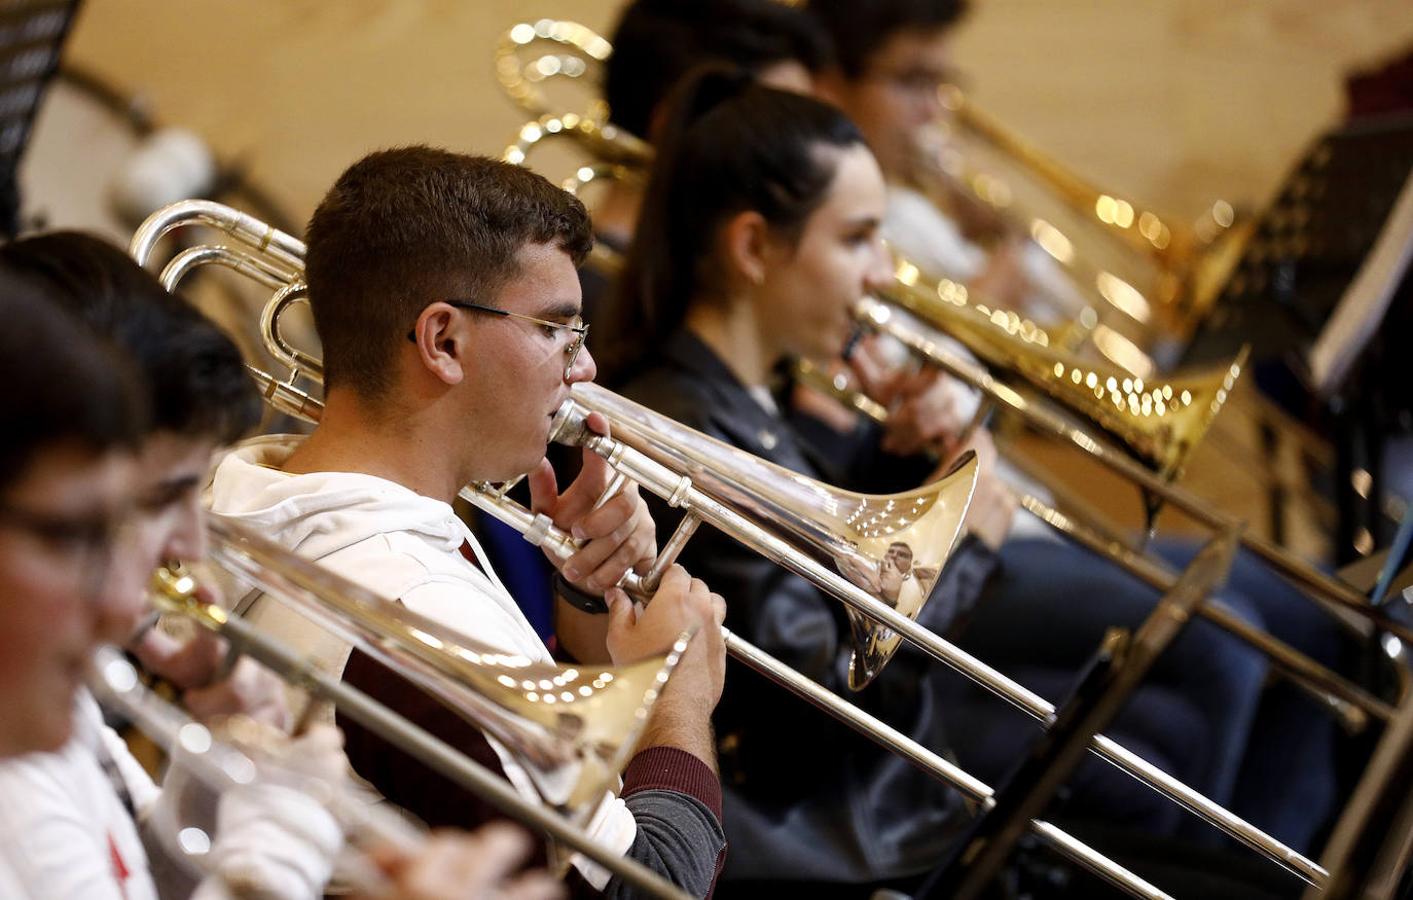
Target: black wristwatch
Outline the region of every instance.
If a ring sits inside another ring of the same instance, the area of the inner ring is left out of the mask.
[[[561,597],[572,606],[582,611],[596,615],[608,613],[608,605],[602,597],[585,591],[568,582],[561,573],[556,573],[553,580],[554,590],[557,595]]]

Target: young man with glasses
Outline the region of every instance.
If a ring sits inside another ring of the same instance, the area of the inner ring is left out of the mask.
[[[662,653],[685,628],[700,629],[658,703],[625,777],[622,797],[601,805],[590,828],[597,836],[699,895],[709,892],[724,849],[710,715],[720,693],[724,659],[721,600],[675,566],[649,606],[638,612],[615,584],[630,568],[643,569],[656,552],[652,524],[633,486],[595,507],[610,475],[601,459],[586,452],[582,475],[561,494],[544,456],[553,417],[575,382],[592,380],[596,366],[583,345],[577,266],[590,249],[589,219],[579,201],[527,170],[423,146],[372,153],[342,174],[309,223],[305,278],[325,366],[325,411],[309,438],[258,438],[222,460],[212,485],[213,508],[378,592],[504,652],[547,661],[551,657],[450,505],[464,484],[529,476],[533,506],[585,543],[559,570],[572,593],[606,594],[604,653],[618,664]],[[350,733],[353,766],[391,798],[434,824],[464,824],[479,813],[436,776],[391,761],[387,748]],[[365,690],[388,690],[395,676],[300,622],[257,608],[266,625],[286,634]],[[424,709],[423,723],[450,736],[465,733],[453,714]],[[590,864],[578,865],[589,886],[617,896],[620,886]],[[514,781],[520,773],[513,758],[495,746],[497,761]]]
[[[808,11],[828,35],[834,50],[834,60],[816,79],[817,92],[844,110],[862,129],[889,183],[889,205],[883,228],[884,238],[929,276],[956,279],[1000,306],[1037,305],[1033,314],[1078,314],[1084,299],[1050,257],[1025,236],[1007,232],[976,200],[959,193],[940,173],[944,146],[941,125],[946,113],[939,88],[957,81],[950,48],[954,29],[967,11],[967,0],[886,0],[861,4],[855,0],[809,0]]]

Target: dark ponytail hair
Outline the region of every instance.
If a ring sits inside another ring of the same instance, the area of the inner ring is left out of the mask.
[[[646,349],[657,345],[682,325],[690,299],[714,286],[711,253],[718,228],[731,216],[750,209],[760,213],[775,232],[796,240],[810,215],[822,204],[835,175],[835,159],[819,150],[865,144],[857,127],[839,110],[814,98],[757,85],[746,73],[711,66],[690,74],[671,96],[668,116],[632,246],[617,286],[606,342],[598,355],[605,382],[613,383],[628,377]]]

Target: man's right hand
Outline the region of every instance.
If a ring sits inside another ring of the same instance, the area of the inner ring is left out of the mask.
[[[609,605],[607,648],[615,665],[624,665],[667,652],[682,632],[696,629],[696,633],[673,675],[663,696],[703,705],[706,715],[717,704],[723,687],[725,666],[725,649],[721,626],[725,616],[725,602],[720,596],[711,592],[703,581],[693,578],[680,565],[673,565],[664,575],[657,592],[644,608],[637,607],[621,589],[614,588],[604,595]]]

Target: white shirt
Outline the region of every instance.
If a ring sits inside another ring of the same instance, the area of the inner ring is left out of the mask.
[[[185,873],[169,867],[167,879],[155,878],[138,823],[155,819],[184,824],[178,802],[157,787],[117,734],[104,723],[97,702],[84,690],[76,700],[74,736],[57,752],[27,754],[0,762],[0,898],[29,897],[38,900],[153,900],[186,895],[201,874],[195,869]],[[336,822],[311,799],[279,786],[258,786],[221,797],[213,846],[204,869],[219,873],[198,883],[191,900],[217,900],[231,896],[225,876],[267,888],[267,895],[286,899],[320,897],[343,839]],[[110,760],[117,780],[127,792],[139,821],[133,821],[103,763]]]
[[[243,443],[219,461],[209,491],[211,509],[381,595],[395,600],[488,648],[546,663],[554,662],[548,650],[494,572],[476,538],[445,502],[422,496],[397,483],[370,475],[341,472],[291,474],[279,470],[303,438],[286,435],[259,437]],[[262,596],[246,614],[255,624],[310,657],[332,674],[341,674],[351,650],[350,645],[276,600]],[[613,796],[598,809],[588,829],[602,843],[625,854],[636,836],[636,821],[621,799]],[[507,777],[529,800],[539,798],[529,774],[502,745],[491,739]],[[576,856],[575,865],[595,887],[602,888],[608,881],[608,872]],[[468,545],[479,564],[473,567],[461,554],[462,545]]]
[[[936,279],[942,277],[965,283],[983,275],[988,263],[988,251],[968,240],[955,222],[922,193],[906,186],[890,184],[888,188],[887,207],[881,231],[895,251],[918,267],[925,276]],[[1063,268],[1035,242],[1026,240],[1017,261],[1028,285],[1021,313],[1053,321],[1067,321],[1077,317],[1089,302]]]
[[[157,897],[146,853],[136,827],[98,760],[103,747],[117,765],[138,812],[146,809],[156,800],[158,790],[114,732],[103,724],[96,702],[84,691],[75,709],[75,735],[57,752],[31,754],[0,762],[0,856],[14,877],[31,897],[138,900]]]

